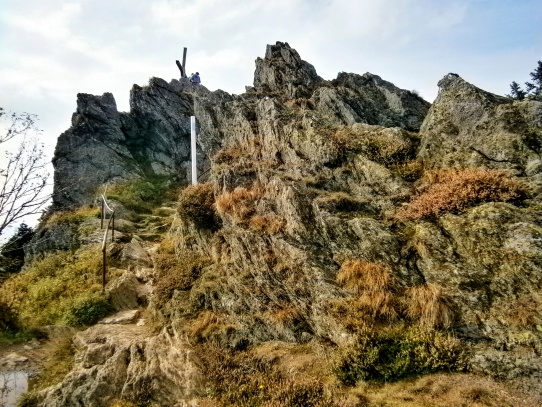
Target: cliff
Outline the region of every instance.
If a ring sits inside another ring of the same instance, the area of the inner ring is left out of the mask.
[[[417,381],[408,397],[459,406],[498,388],[500,403],[540,403],[542,367],[542,252],[540,202],[542,103],[532,100],[517,102],[480,90],[453,73],[439,81],[439,95],[433,104],[372,74],[340,73],[335,80],[325,81],[286,42],[268,46],[264,59],[257,58],[254,84],[241,96],[152,77],[147,88],[133,87],[130,113],[117,113],[112,95],[80,95],[71,128],[60,136],[55,155],[55,210],[92,205],[99,185],[130,180],[152,180],[161,175],[181,185],[188,181],[188,115],[198,119],[198,148],[203,184],[182,188],[166,232],[147,245],[127,221],[111,256],[119,258],[117,277],[108,284],[109,300],[117,309],[146,308],[146,321],[125,325],[99,323],[75,335],[77,355],[73,369],[60,383],[39,392],[35,399],[47,406],[76,405],[107,406],[119,399],[163,405],[377,405],[378,392],[362,383],[389,382],[415,376]],[[422,389],[422,377],[444,371],[468,376],[459,404],[449,401],[451,388],[437,395]],[[90,219],[73,226],[72,247],[88,244]],[[40,230],[42,240],[57,227],[50,222]],[[477,397],[467,384],[481,382]],[[139,244],[144,254],[133,255]]]

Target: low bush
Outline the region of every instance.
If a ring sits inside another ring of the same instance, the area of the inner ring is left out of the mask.
[[[18,326],[17,317],[9,305],[2,301],[0,301],[0,332],[14,332],[18,330]]]
[[[220,226],[220,220],[217,215],[214,206],[215,201],[214,196],[214,188],[212,183],[203,183],[201,184],[191,185],[182,190],[178,199],[178,212],[182,218],[192,222],[196,228],[200,229],[217,230]]]
[[[100,293],[85,293],[85,294],[75,297],[64,313],[64,320],[67,325],[75,327],[88,325],[92,325],[113,312],[114,310],[107,297]]]
[[[350,347],[343,349],[338,358],[334,369],[336,376],[346,385],[352,386],[361,381],[394,381],[409,376],[440,371],[459,371],[465,369],[465,361],[462,344],[459,340],[447,334],[436,331],[429,331],[414,329],[395,328],[381,331],[367,331],[359,335],[355,344]]]
[[[24,273],[20,273],[5,281],[0,289],[0,299],[9,305],[16,315],[22,329],[29,329],[45,325],[69,323],[75,325],[83,325],[96,318],[106,314],[105,298],[100,297],[101,283],[102,256],[98,244],[80,249],[74,253],[61,251],[47,254],[44,258],[32,262],[26,266]]]
[[[486,202],[496,201],[513,202],[521,200],[527,197],[525,186],[515,178],[510,178],[505,171],[474,168],[472,169],[446,169],[428,172],[424,176],[418,189],[418,193],[405,208],[396,213],[395,218],[401,220],[414,220],[426,218],[434,218],[446,213],[458,213],[470,207]]]

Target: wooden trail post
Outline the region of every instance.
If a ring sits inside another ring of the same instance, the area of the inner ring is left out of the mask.
[[[179,69],[181,74],[181,78],[185,78],[187,77],[186,72],[186,59],[187,49],[185,46],[183,49],[183,53],[182,64],[178,61],[180,60],[176,60],[176,63]]]

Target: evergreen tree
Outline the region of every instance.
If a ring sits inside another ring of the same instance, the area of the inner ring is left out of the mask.
[[[19,272],[24,264],[24,251],[23,246],[30,241],[34,234],[34,230],[24,223],[22,223],[15,234],[0,248],[0,275]]]
[[[513,81],[510,85],[511,91],[509,95],[508,96],[514,99],[518,100],[522,100],[526,97],[526,92],[522,89],[516,81]]]
[[[510,85],[511,91],[508,97],[518,100],[522,100],[526,97],[534,97],[538,99],[539,96],[542,96],[542,61],[538,61],[538,65],[533,72],[529,73],[533,82],[525,82],[526,89],[524,91],[515,80]]]
[[[527,82],[525,83],[527,91],[530,95],[536,96],[541,94],[542,86],[542,61],[538,61],[538,65],[536,69],[532,72],[530,74],[532,82]]]

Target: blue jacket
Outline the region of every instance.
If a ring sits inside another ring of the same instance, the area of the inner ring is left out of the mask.
[[[195,84],[199,84],[201,83],[200,76],[196,74],[195,74],[191,76],[189,80],[190,80],[191,83]]]

